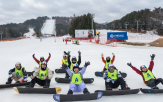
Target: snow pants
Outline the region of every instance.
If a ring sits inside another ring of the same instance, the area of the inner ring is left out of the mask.
[[[146,81],[146,85],[150,87],[156,86],[161,82],[163,85],[163,79],[161,78],[157,78],[159,79],[151,79],[148,81]]]
[[[73,84],[75,83],[70,83],[69,90],[73,90],[71,91],[76,92],[84,91],[84,90],[86,87],[84,82],[80,83],[79,85]]]
[[[22,82],[23,78],[23,76],[17,76],[14,71],[12,74],[13,77],[11,79],[15,81],[19,81]]]
[[[120,85],[121,85],[121,89],[124,87],[126,87],[126,84],[122,77],[119,77],[113,84],[110,80],[110,82],[106,82],[105,80],[105,85],[106,89],[109,88],[118,88],[119,86]]]
[[[48,79],[44,80],[39,79],[36,77],[33,79],[32,80],[30,84],[31,84],[33,88],[36,82],[38,84],[41,86],[46,86],[44,85],[50,86],[50,81],[52,81]]]

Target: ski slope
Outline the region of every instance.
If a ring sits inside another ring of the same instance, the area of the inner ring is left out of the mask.
[[[50,20],[46,20],[46,22],[44,23],[42,28],[41,31],[43,35],[46,34],[51,35],[56,33],[55,30],[55,20],[51,19]]]
[[[80,66],[84,65],[85,61],[90,61],[91,65],[87,69],[84,75],[85,78],[94,78],[94,83],[90,84],[86,84],[88,89],[92,94],[96,90],[105,90],[105,83],[103,79],[94,75],[94,71],[100,71],[104,68],[104,64],[101,59],[101,53],[104,53],[104,57],[108,56],[112,57],[112,53],[116,54],[115,55],[115,60],[114,65],[120,70],[118,71],[126,72],[127,76],[126,80],[130,88],[134,89],[139,88],[148,88],[143,82],[142,77],[134,72],[128,65],[127,67],[127,62],[132,62],[133,66],[140,68],[140,65],[144,65],[148,66],[150,62],[150,54],[156,54],[154,62],[155,63],[154,67],[153,72],[156,78],[163,78],[162,71],[163,73],[163,65],[162,61],[163,55],[163,48],[155,47],[136,48],[116,47],[111,47],[103,45],[99,45],[91,43],[84,42],[80,42],[81,45],[75,45],[70,42],[66,45],[62,37],[57,37],[55,43],[53,38],[42,39],[42,42],[40,42],[40,39],[35,39],[35,38],[4,42],[0,42],[0,62],[1,68],[0,75],[1,81],[0,79],[0,84],[4,84],[7,80],[8,76],[8,71],[12,68],[14,68],[16,62],[21,62],[23,67],[25,67],[26,71],[32,71],[34,67],[38,67],[38,65],[31,56],[35,53],[35,57],[39,59],[40,56],[48,57],[48,53],[51,53],[51,58],[48,63],[48,67],[52,70],[54,70],[61,67],[61,64],[63,56],[63,51],[71,51],[71,56],[79,56],[77,51],[81,50],[81,58],[82,62]],[[0,89],[0,102],[55,102],[53,99],[53,94],[17,94],[13,88],[7,88],[5,89]],[[162,102],[162,98],[163,94],[144,94],[140,92],[137,94],[132,95],[112,96],[104,96],[99,100],[93,100],[89,102],[148,102]],[[62,89],[61,94],[67,94],[69,88],[69,84],[60,84],[55,82],[55,77],[65,77],[65,74],[57,74],[55,73],[51,82],[51,87],[61,87]],[[157,86],[163,90],[163,86],[160,84]],[[35,87],[42,87],[36,84]],[[83,92],[73,93],[78,94]],[[29,77],[28,80],[32,80]],[[85,102],[87,101],[82,101]]]

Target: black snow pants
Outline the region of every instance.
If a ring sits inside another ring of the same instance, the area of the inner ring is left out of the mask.
[[[50,84],[51,80],[47,79],[45,80],[41,80],[36,77],[33,79],[32,80],[30,84],[33,88],[36,82],[38,84],[41,86],[50,86]]]
[[[146,81],[146,85],[150,87],[156,86],[161,82],[163,85],[163,79],[161,78],[157,78],[159,79],[151,79],[148,81]]]
[[[119,86],[120,85],[121,85],[121,89],[126,88],[126,84],[122,77],[119,77],[113,84],[110,80],[110,82],[106,82],[105,80],[105,85],[106,89],[111,88],[118,88]]]

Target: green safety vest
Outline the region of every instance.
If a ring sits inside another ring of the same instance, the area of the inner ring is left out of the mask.
[[[42,71],[40,67],[39,70],[38,78],[40,79],[44,79],[45,74],[47,77],[48,75],[47,76],[48,67],[47,69],[43,71],[43,69]]]
[[[112,73],[107,70],[108,72],[108,73],[107,77],[112,79],[113,80],[117,80],[117,70],[113,70],[115,71]]]
[[[23,71],[21,70],[25,67],[21,67],[21,69],[19,70],[15,67],[15,75],[18,76],[23,76]]]
[[[68,66],[68,60],[66,59],[65,61],[64,59],[61,61],[64,61],[62,62]]]
[[[41,62],[42,64],[41,60],[39,63],[39,67],[41,67]]]
[[[73,83],[77,85],[80,85],[78,84],[82,83],[82,81],[81,74],[79,73],[75,74],[74,72],[71,79],[71,83]]]
[[[73,63],[71,62],[70,70],[72,71],[73,69]],[[74,64],[79,64],[77,62]]]
[[[113,63],[111,61],[110,59],[110,62],[107,62],[106,60],[105,67],[108,71],[108,65]]]
[[[155,79],[153,73],[149,70],[146,72],[142,72],[143,76],[145,80],[145,81],[149,81],[151,79]]]

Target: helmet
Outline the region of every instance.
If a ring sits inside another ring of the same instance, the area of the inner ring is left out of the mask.
[[[108,67],[108,69],[115,69],[115,66],[113,64],[109,64]]]
[[[106,59],[106,61],[108,57],[110,60],[110,56],[107,56]]]
[[[78,64],[73,64],[73,72],[75,68],[78,68],[79,70],[79,68]]]
[[[144,65],[143,65],[141,66],[140,67],[141,72],[142,70],[142,68],[148,68]]]
[[[47,63],[48,62],[44,61],[40,64],[42,65],[43,64],[47,65]]]
[[[72,62],[74,59],[76,61],[77,60],[75,56],[73,56],[72,58]]]
[[[43,58],[44,59],[43,55],[42,57],[41,55],[40,59]]]
[[[43,70],[46,70],[47,67],[47,63],[48,62],[44,61],[40,64],[43,65],[43,64],[46,65],[45,69],[44,67],[43,69],[41,65],[41,69]]]
[[[68,56],[65,54],[64,53],[63,58]]]
[[[18,62],[15,64],[15,68],[17,66],[21,66],[21,64],[22,63]]]

